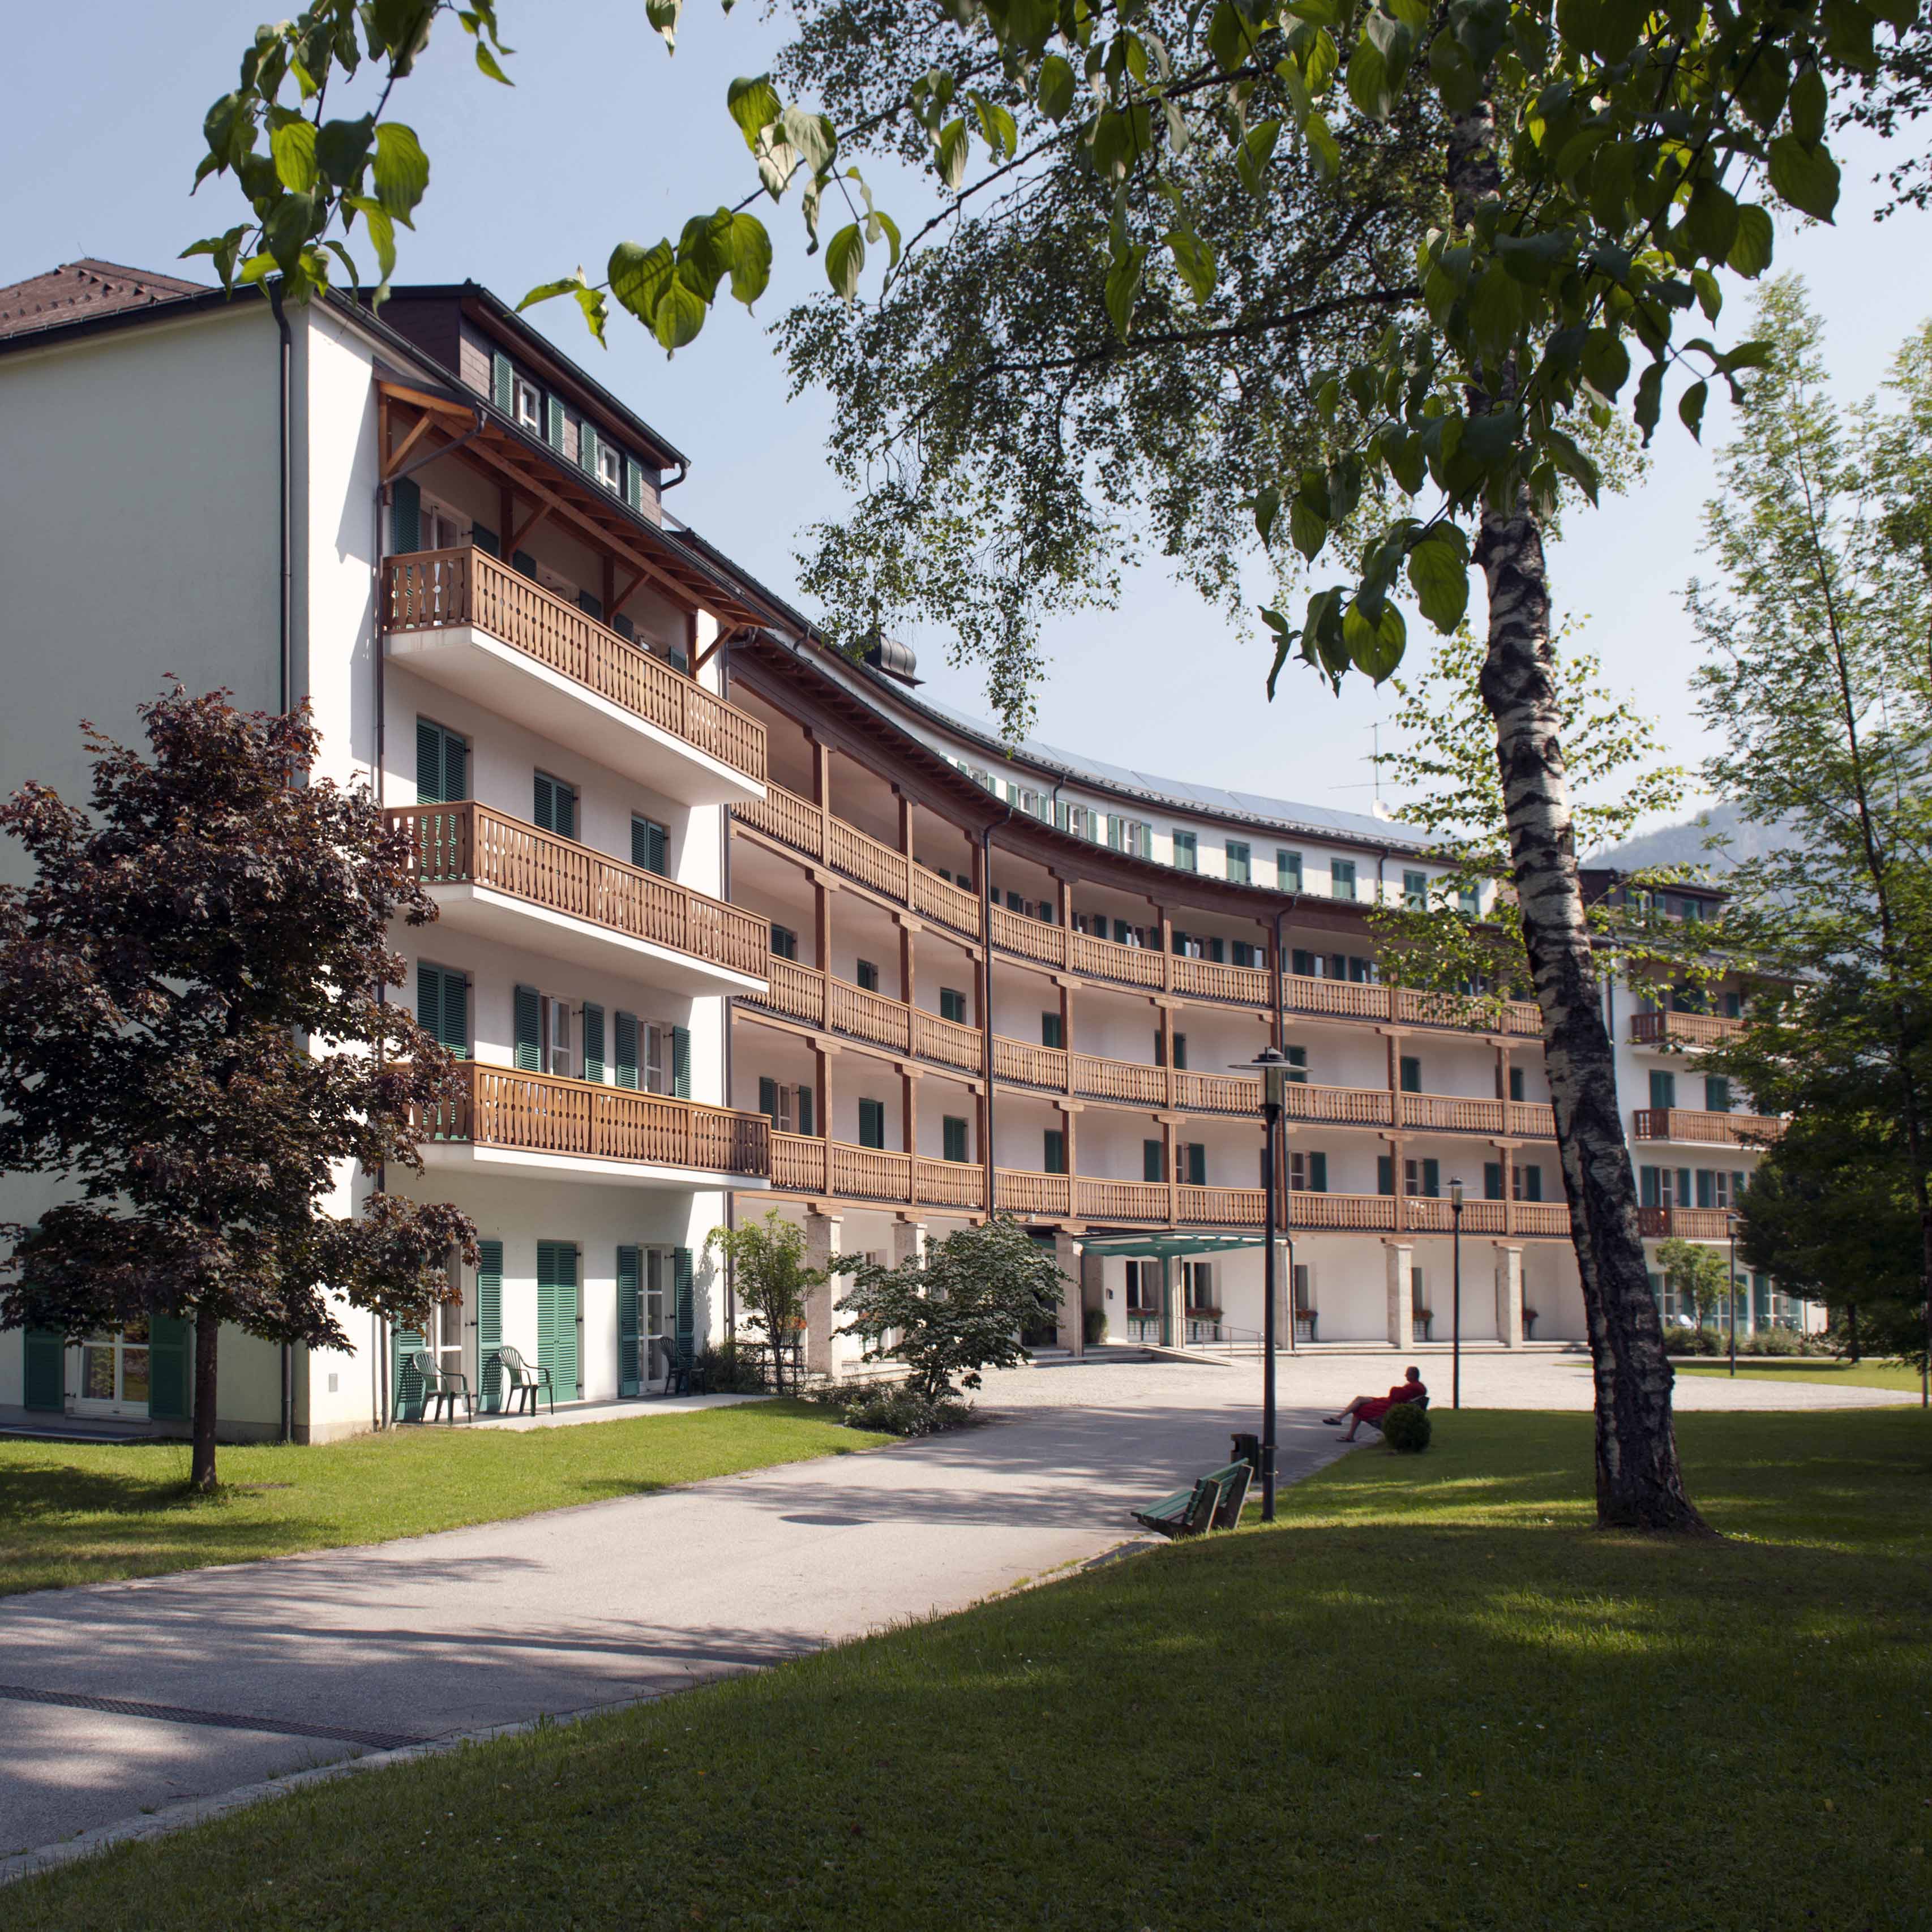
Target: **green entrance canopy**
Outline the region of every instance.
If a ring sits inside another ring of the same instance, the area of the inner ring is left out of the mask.
[[[1083,1240],[1082,1252],[1133,1258],[1155,1259],[1263,1247],[1264,1236],[1202,1233],[1191,1234],[1157,1234],[1120,1236]]]

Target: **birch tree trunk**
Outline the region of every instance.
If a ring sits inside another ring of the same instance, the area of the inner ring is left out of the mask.
[[[1495,724],[1512,872],[1543,1025],[1546,1066],[1592,1355],[1595,1397],[1595,1470],[1600,1526],[1702,1533],[1706,1528],[1684,1489],[1672,1420],[1672,1375],[1643,1253],[1634,1177],[1620,1119],[1612,1047],[1604,1020],[1578,870],[1552,667],[1547,572],[1540,518],[1525,490],[1506,509],[1485,508],[1472,555],[1486,583],[1490,622],[1481,694]],[[1459,226],[1471,223],[1480,202],[1499,190],[1492,105],[1485,100],[1453,124],[1448,178]],[[1472,396],[1472,407],[1492,407],[1495,398]]]

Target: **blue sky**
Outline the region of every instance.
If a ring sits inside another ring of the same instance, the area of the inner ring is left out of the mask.
[[[517,87],[503,90],[478,76],[459,34],[438,42],[392,107],[417,128],[433,160],[431,187],[398,273],[404,280],[478,280],[514,301],[530,285],[584,262],[596,272],[617,238],[653,241],[698,208],[737,197],[748,184],[748,157],[722,105],[728,80],[766,67],[783,22],[744,4],[727,19],[706,0],[691,0],[674,59],[647,29],[638,0],[579,0],[567,8],[500,0]],[[151,9],[32,9],[15,26],[13,96],[0,127],[0,167],[14,189],[0,244],[0,283],[83,254],[165,268],[187,242],[236,219],[232,189],[212,184],[188,200],[202,112],[226,86],[260,10],[214,0]],[[1140,768],[1348,809],[1368,805],[1371,728],[1387,705],[1360,680],[1339,700],[1309,674],[1288,673],[1272,707],[1262,700],[1267,659],[1257,631],[1238,632],[1153,571],[1135,578],[1123,608],[1052,627],[1038,734],[1046,740]],[[792,399],[764,329],[793,298],[820,282],[787,208],[773,285],[754,317],[728,304],[694,345],[670,362],[631,324],[614,323],[610,350],[598,351],[566,303],[536,314],[563,346],[692,455],[692,475],[670,506],[776,588],[792,586],[796,532],[842,501],[822,455],[828,407],[816,394]],[[1684,692],[1695,650],[1679,598],[1696,560],[1700,506],[1710,488],[1709,459],[1673,427],[1642,489],[1596,514],[1576,514],[1551,560],[1558,609],[1591,619],[1583,635],[1616,684],[1659,718],[1676,754],[1694,760],[1700,742]],[[1932,311],[1932,218],[1910,214],[1874,226],[1874,149],[1850,148],[1839,224],[1779,237],[1778,265],[1802,271],[1828,324],[1831,360],[1847,398],[1874,386],[1903,336]],[[976,712],[986,708],[978,675],[945,667],[935,640],[916,639],[934,695]],[[916,185],[884,182],[883,202],[903,214],[918,201]],[[1726,416],[1714,401],[1705,441],[1722,440]],[[1720,334],[1742,332],[1735,307]]]

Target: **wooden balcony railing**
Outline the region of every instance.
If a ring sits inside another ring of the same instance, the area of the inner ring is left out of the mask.
[[[1672,1236],[1688,1240],[1720,1241],[1728,1238],[1730,1216],[1727,1210],[1719,1208],[1699,1208],[1677,1206],[1643,1206],[1640,1208],[1640,1231],[1646,1238],[1658,1238]]]
[[[1555,1133],[1553,1108],[1550,1104],[1404,1093],[1400,1094],[1400,1125],[1424,1131],[1479,1133],[1513,1138],[1552,1138]]]
[[[426,1138],[597,1160],[676,1167],[749,1177],[765,1177],[771,1167],[771,1137],[765,1117],[639,1090],[471,1062],[462,1064],[462,1096],[420,1130]]]
[[[1634,1137],[1639,1141],[1678,1142],[1748,1148],[1766,1145],[1781,1138],[1786,1126],[1781,1118],[1750,1114],[1671,1108],[1639,1108],[1633,1112]]]
[[[1738,1018],[1677,1012],[1637,1012],[1631,1016],[1629,1038],[1632,1044],[1669,1048],[1695,1048],[1720,1044],[1741,1032],[1744,1022]]]
[[[410,554],[388,559],[386,629],[394,633],[471,625],[755,781],[763,782],[766,767],[766,739],[764,725],[484,551],[464,548]]]
[[[914,1008],[812,969],[773,956],[769,960],[770,993],[742,996],[788,1018],[916,1055],[962,1071],[978,1073],[982,1065],[982,1039],[978,1030]]]
[[[808,1136],[775,1132],[771,1135],[772,1185],[776,1190],[978,1211],[985,1207],[984,1168],[974,1164],[915,1157]]]
[[[1390,1196],[1297,1191],[1292,1195],[1292,1224],[1296,1230],[1321,1230],[1391,1232],[1395,1228],[1395,1198]]]
[[[748,975],[764,976],[770,958],[770,921],[474,802],[394,808],[387,819],[410,837],[416,872],[426,884],[468,883],[610,928],[626,937],[659,944]]]

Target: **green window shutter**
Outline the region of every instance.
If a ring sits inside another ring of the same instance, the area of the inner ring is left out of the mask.
[[[586,591],[579,591],[577,601],[579,608],[595,620],[601,622],[604,614],[602,599]]]
[[[688,1366],[693,1358],[695,1341],[694,1278],[693,1252],[689,1248],[679,1247],[674,1251],[674,1313],[675,1346],[680,1364]]]
[[[642,1253],[639,1246],[620,1246],[616,1252],[616,1287],[618,1307],[618,1370],[620,1397],[633,1397],[639,1394],[641,1385],[640,1370],[640,1302],[643,1281]]]
[[[690,1058],[690,1034],[688,1028],[676,1025],[672,1028],[672,1092],[674,1097],[688,1099],[692,1097]]]
[[[1422,1090],[1419,1058],[1402,1055],[1399,1060],[1399,1074],[1400,1089],[1405,1093],[1419,1094]]]
[[[1206,1185],[1205,1144],[1194,1143],[1187,1144],[1186,1174],[1189,1184],[1198,1186]]]
[[[398,1324],[392,1330],[392,1383],[393,1417],[398,1421],[421,1420],[424,1408],[424,1380],[416,1366],[416,1358],[423,1349],[424,1338],[421,1330]]]
[[[586,1002],[583,1007],[582,1024],[583,1077],[588,1081],[602,1082],[604,1072],[604,1012],[601,1005]]]
[[[1662,1205],[1660,1169],[1654,1165],[1646,1165],[1639,1168],[1641,1205],[1655,1208]]]
[[[775,1078],[767,1076],[760,1076],[758,1111],[774,1123],[778,1120],[777,1085]]]
[[[598,443],[598,434],[591,422],[585,421],[580,423],[578,432],[578,460],[580,467],[594,478],[596,476]]]
[[[1484,1197],[1486,1201],[1499,1201],[1504,1198],[1502,1165],[1499,1162],[1485,1162],[1484,1171]]]
[[[614,1077],[616,1085],[635,1089],[638,1084],[638,1028],[636,1016],[620,1010],[614,1016]]]
[[[469,986],[466,977],[459,972],[419,963],[417,974],[417,1016],[419,1024],[442,1046],[458,1058],[467,1058],[469,1052]]]
[[[943,1120],[943,1157],[948,1162],[963,1163],[968,1160],[968,1123],[963,1117],[944,1117]]]
[[[61,1412],[64,1408],[65,1337],[60,1331],[30,1329],[24,1332],[24,1376],[22,1406],[29,1411]]]
[[[472,524],[472,541],[475,548],[493,556],[500,556],[501,554],[501,538],[496,531],[478,524]]]
[[[1674,1073],[1668,1070],[1652,1070],[1648,1074],[1649,1106],[1652,1110],[1668,1110],[1674,1108],[1676,1103]]]
[[[1292,1084],[1306,1084],[1306,1047],[1290,1046],[1282,1050],[1292,1070],[1285,1075],[1286,1080]]]
[[[668,876],[668,828],[647,818],[634,814],[632,818],[632,859],[634,865],[659,876]]]
[[[494,352],[492,356],[492,400],[495,407],[507,415],[513,413],[514,404],[513,371],[510,358],[500,352]]]
[[[1043,1046],[1052,1050],[1062,1050],[1065,1045],[1061,1014],[1057,1012],[1043,1012],[1041,1016],[1042,1042]]]
[[[1440,1198],[1439,1160],[1426,1157],[1422,1162],[1422,1192],[1427,1198]]]
[[[1143,1178],[1146,1182],[1159,1183],[1165,1179],[1162,1141],[1150,1138],[1143,1142]]]
[[[554,449],[560,452],[564,448],[566,413],[562,401],[553,394],[544,398],[546,416],[547,440]]]
[[[533,821],[541,828],[566,838],[575,838],[578,801],[575,789],[563,782],[538,771],[533,776]]]
[[[542,1057],[540,996],[535,988],[518,985],[514,990],[514,1060],[518,1071],[541,1071]]]
[[[442,1034],[442,975],[440,968],[419,963],[417,969],[416,1016],[419,1026],[440,1041]]]
[[[1509,1097],[1512,1101],[1521,1102],[1525,1099],[1526,1082],[1524,1070],[1518,1066],[1510,1069],[1509,1080]]]
[[[1720,1075],[1712,1075],[1705,1077],[1706,1110],[1720,1113],[1728,1113],[1732,1109],[1729,1076]]]
[[[535,580],[538,566],[533,555],[524,550],[520,550],[512,554],[512,562],[513,568],[526,578]]]
[[[1185,1070],[1187,1066],[1186,1036],[1184,1034],[1176,1032],[1173,1036],[1174,1066],[1178,1070]]]
[[[1687,1167],[1676,1170],[1676,1204],[1680,1207],[1690,1205],[1691,1188],[1691,1170]],[[1538,1185],[1540,1190],[1540,1171],[1526,1168],[1522,1170],[1526,1176],[1534,1172]],[[1524,1198],[1536,1198],[1540,1196],[1525,1192]]]
[[[619,611],[614,614],[610,620],[611,628],[622,638],[628,641],[634,642],[636,639],[636,628],[633,620],[625,613]]]
[[[419,486],[412,479],[405,478],[391,485],[390,554],[398,555],[414,553],[420,549],[421,513],[421,494]]]
[[[502,1307],[504,1246],[500,1240],[485,1240],[478,1243],[477,1318],[478,1395],[485,1412],[496,1412],[501,1407],[502,1395],[498,1354],[502,1345]]]
[[[1377,1156],[1377,1191],[1379,1195],[1388,1196],[1394,1193],[1393,1156],[1387,1155]]]
[[[1314,1151],[1309,1154],[1307,1166],[1310,1191],[1319,1193],[1328,1192],[1328,1171],[1325,1151]]]
[[[1695,1175],[1696,1205],[1701,1209],[1708,1209],[1713,1206],[1714,1197],[1714,1172],[1712,1170],[1697,1170]]]
[[[861,1098],[858,1102],[860,1144],[862,1148],[882,1150],[884,1146],[884,1102],[877,1100]]]
[[[632,509],[639,511],[642,509],[644,482],[642,466],[634,459],[627,456],[624,460],[626,500]]]
[[[441,728],[419,717],[416,722],[416,787],[418,803],[446,802],[451,796],[444,787],[443,747],[446,734]]]
[[[578,1323],[578,1252],[574,1243],[552,1240],[538,1244],[538,1361],[550,1370],[555,1394],[560,1400],[573,1400],[581,1391],[581,1367],[579,1355]]]
[[[152,1419],[187,1420],[191,1409],[190,1324],[183,1318],[156,1314],[149,1318],[150,1384],[149,1413]]]
[[[797,1094],[798,1130],[802,1135],[809,1136],[815,1133],[815,1088],[801,1084]]]
[[[1064,1174],[1066,1172],[1065,1135],[1063,1130],[1046,1130],[1044,1133],[1043,1172],[1049,1174]]]

